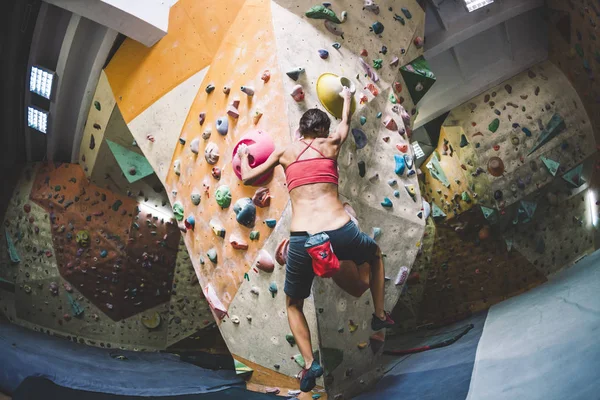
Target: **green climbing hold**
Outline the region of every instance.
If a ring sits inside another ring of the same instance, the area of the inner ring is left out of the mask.
[[[258,240],[260,237],[260,232],[258,231],[251,231],[249,235],[250,239],[253,240]]]
[[[392,104],[397,104],[398,101],[396,96],[392,91],[389,96],[389,99]]]
[[[554,160],[542,156],[540,158],[552,176],[556,176],[560,163]]]
[[[406,18],[410,20],[412,17],[412,15],[410,11],[406,8],[401,8],[401,12],[402,11]]]
[[[361,116],[360,119],[360,124],[363,125],[367,122],[367,118],[365,116]]]
[[[471,199],[468,193],[469,192],[463,191],[461,195],[462,201],[467,202],[465,203],[470,203],[471,201]]]
[[[18,263],[21,261],[15,246],[10,236],[7,228],[5,228],[5,235],[7,242],[7,248],[11,262],[14,264]]]
[[[238,375],[243,375],[241,376],[249,375],[253,373],[253,369],[235,359],[234,360],[234,364],[237,376]]]
[[[317,5],[312,7],[305,13],[306,17],[314,19],[323,19],[328,20],[334,23],[341,24],[342,22],[337,16],[334,11],[328,8],[323,5]]]
[[[173,205],[173,214],[177,221],[182,221],[184,218],[184,209],[183,205],[179,202],[175,202]]]
[[[302,355],[301,354],[297,354],[293,356],[292,357],[297,364],[302,368],[304,368],[306,364],[305,365],[305,361]]]
[[[210,261],[216,264],[218,259],[217,250],[214,248],[212,248],[208,250],[206,254]]]
[[[278,291],[278,288],[276,282],[271,282],[269,286],[269,291],[272,295],[273,299],[274,298]]]
[[[489,221],[492,225],[493,224],[497,221],[497,214],[495,209],[489,208],[484,206],[480,206],[485,219]]]
[[[382,112],[378,112],[378,115],[377,113],[376,118],[380,119],[382,116]]]
[[[291,334],[287,334],[286,337],[286,341],[292,346],[296,345],[296,342],[294,336]]]
[[[445,218],[446,216],[446,215],[440,207],[434,202],[432,202],[432,215],[434,219],[437,218]]]
[[[579,164],[578,166],[564,174],[562,177],[563,179],[575,188],[581,187],[585,182],[585,181],[582,177],[583,168],[583,164]]]
[[[495,133],[498,129],[500,124],[500,120],[497,118],[496,118],[489,124],[488,129],[493,133]]]
[[[526,218],[522,219],[520,218],[522,223],[527,223],[531,221],[535,213],[537,207],[537,203],[533,202],[525,201],[521,201],[520,206],[518,210],[518,215],[519,217],[523,216]]]
[[[112,204],[111,209],[116,212],[120,207],[123,204],[121,200],[118,199]]]
[[[430,161],[425,165],[430,172],[431,176],[435,179],[439,180],[445,187],[449,188],[450,186],[448,179],[439,162],[438,154],[434,152]]]
[[[65,292],[67,297],[67,299],[70,305],[72,310],[72,314],[76,317],[78,317],[82,315],[84,311],[84,310],[81,306],[72,296],[69,292]]]
[[[230,188],[226,185],[222,185],[217,188],[215,195],[215,199],[218,205],[222,208],[227,208],[230,206],[232,197]]]
[[[99,101],[94,101],[94,105],[97,110],[100,111],[101,111],[101,105]]]
[[[529,151],[528,156],[534,152],[564,131],[566,129],[566,125],[564,119],[558,114],[554,114],[544,130],[541,133],[532,149]]]
[[[381,69],[383,65],[383,60],[381,59],[374,59],[373,62],[373,67],[378,70],[379,69]]]
[[[135,182],[154,173],[154,170],[146,158],[142,155],[126,148],[119,144],[107,139],[106,141],[122,172],[125,176],[128,182],[131,183]],[[135,170],[134,174],[130,173]]]
[[[469,143],[465,135],[463,133],[461,136],[460,147],[463,148],[470,144]]]
[[[578,43],[575,45],[575,49],[577,53],[580,57],[584,57],[584,51],[580,43]]]

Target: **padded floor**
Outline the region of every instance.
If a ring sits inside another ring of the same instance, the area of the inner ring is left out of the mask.
[[[578,262],[576,266],[557,275],[547,283],[519,296],[494,306],[490,309],[478,350],[468,400],[507,400],[519,399],[534,400],[579,400],[600,399],[600,251]]]
[[[241,388],[230,388],[217,392],[176,396],[147,397],[125,396],[110,394],[85,391],[62,387],[44,378],[29,377],[22,383],[14,394],[12,400],[45,400],[49,399],[72,400],[139,400],[143,399],[162,400],[265,400],[278,398],[278,396],[259,393],[251,392]]]
[[[372,390],[357,397],[361,400],[397,399],[408,400],[464,400],[467,396],[477,348],[486,316],[486,311],[468,319],[435,331],[425,333],[421,332],[396,337],[386,341],[386,349],[404,349],[425,346],[459,333],[469,323],[473,324],[474,328],[456,342],[446,347],[406,356],[384,356],[384,360],[387,364],[389,370]]]

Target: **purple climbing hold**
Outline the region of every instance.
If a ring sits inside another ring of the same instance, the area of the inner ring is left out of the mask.
[[[361,149],[365,147],[367,144],[367,137],[365,133],[365,132],[360,129],[356,128],[353,128],[351,132],[355,141],[356,147],[357,149]]]
[[[319,55],[321,59],[327,59],[329,56],[329,52],[327,50],[323,49],[319,49],[318,52]]]

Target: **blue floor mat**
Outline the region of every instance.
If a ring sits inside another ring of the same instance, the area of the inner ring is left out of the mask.
[[[192,394],[216,392],[232,387],[245,388],[245,382],[236,375],[235,371],[217,371],[205,369],[180,361],[177,356],[164,353],[149,353],[97,348],[72,342],[22,328],[4,321],[0,321],[0,392],[13,393],[25,378],[32,376],[46,378],[60,386],[86,391],[138,396],[158,396]],[[126,356],[127,360],[119,360],[112,357],[115,353]]]
[[[392,338],[386,342],[386,349],[393,349],[418,347],[432,343],[434,333],[441,337],[452,331],[459,333],[467,324],[473,324],[474,328],[456,342],[449,346],[420,353],[400,357],[390,356],[384,356],[383,360],[387,363],[387,371],[385,375],[372,390],[357,397],[361,400],[389,399],[416,400],[465,400],[468,394],[477,348],[482,332],[487,312],[483,312],[470,318],[448,326],[426,335],[422,332]]]

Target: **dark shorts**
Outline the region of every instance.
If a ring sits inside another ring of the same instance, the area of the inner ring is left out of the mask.
[[[287,257],[285,283],[284,291],[290,298],[303,299],[309,297],[313,279],[315,275],[312,266],[312,260],[304,247],[304,245],[309,236],[307,232],[291,232],[289,247]],[[324,231],[329,235],[332,247],[334,252],[340,261],[345,260],[350,260],[359,265],[371,260],[376,254],[378,249],[378,245],[371,237],[360,231],[356,225],[351,221],[339,229],[328,231]]]

